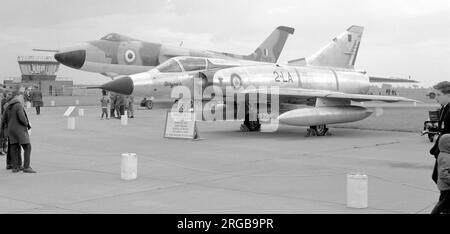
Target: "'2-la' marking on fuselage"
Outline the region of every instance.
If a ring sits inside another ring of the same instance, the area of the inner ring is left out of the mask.
[[[292,83],[293,83],[293,79],[291,74],[289,73],[291,72],[287,72],[287,78],[286,80],[285,76],[282,71],[273,71],[274,76],[275,80],[275,82]]]

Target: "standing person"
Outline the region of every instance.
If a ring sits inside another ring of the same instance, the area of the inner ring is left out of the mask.
[[[37,86],[36,85],[32,93],[31,94],[31,98],[33,105],[36,109],[36,114],[39,115],[40,115],[40,107],[43,106],[42,94],[41,91],[39,91]]]
[[[124,101],[125,103],[124,110],[127,114],[127,118],[130,118],[129,103],[129,96],[127,95],[128,96],[124,96]]]
[[[439,148],[440,152],[437,159],[437,186],[440,191],[440,196],[438,202],[430,214],[450,214],[450,134],[445,134],[440,137]]]
[[[438,121],[439,136],[434,145],[430,150],[430,154],[434,156],[436,160],[432,175],[432,178],[435,183],[437,183],[437,159],[440,152],[439,149],[439,141],[441,136],[445,134],[450,133],[450,104],[449,106],[450,100],[450,82],[446,81],[443,81],[432,87],[435,89],[436,97],[436,101],[441,105],[439,123]]]
[[[134,118],[134,105],[133,107],[134,101],[134,97],[132,96],[128,96],[128,100],[127,98],[128,104],[128,112],[129,118]]]
[[[106,96],[105,94],[100,100],[101,104],[102,111],[101,118],[102,120],[105,115],[106,119],[110,119],[108,117],[108,105],[110,102],[110,101]]]
[[[125,106],[125,100],[124,95],[122,95],[118,94],[116,100],[116,110],[119,120],[123,114],[124,116]]]
[[[9,140],[8,141],[7,124],[8,124],[5,118],[5,111],[7,108],[12,98],[12,92],[10,91],[6,91],[5,93],[5,97],[6,98],[2,99],[1,105],[2,104],[1,108],[2,114],[0,129],[0,135],[3,136],[3,141],[1,142],[3,150],[7,153],[6,160],[6,169],[8,170],[13,169],[13,161],[12,159],[13,157]],[[19,149],[17,153],[18,161],[19,169],[23,169],[22,166],[21,154],[21,150]]]
[[[21,165],[19,165],[19,157],[20,159],[19,147],[23,148],[24,152],[24,158],[23,173],[36,173],[30,166],[31,146],[28,131],[31,127],[26,113],[23,107],[23,98],[19,92],[20,91],[13,91],[11,100],[5,108],[5,112],[2,118],[2,122],[6,123],[6,133],[9,139],[11,155],[12,167],[13,167],[12,172],[15,173],[21,171]]]
[[[28,109],[28,103],[31,103],[31,95],[30,88],[26,88],[24,95],[24,99],[25,105]]]
[[[110,92],[110,114],[111,118],[114,118],[115,116],[116,95],[112,92]]]
[[[5,135],[4,136],[4,131],[0,131],[0,155],[5,155],[6,149],[7,139]],[[7,95],[5,91],[3,94],[2,92],[1,109],[1,114],[5,113],[4,112],[4,106],[9,100],[8,96]],[[7,162],[7,166],[9,165]]]

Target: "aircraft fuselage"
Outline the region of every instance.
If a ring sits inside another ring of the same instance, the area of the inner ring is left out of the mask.
[[[207,83],[220,87],[225,95],[226,87],[233,87],[233,89],[247,88],[251,87],[254,88],[265,87],[296,88],[333,91],[356,94],[367,94],[369,90],[369,77],[361,73],[349,70],[318,67],[301,67],[270,65],[256,66],[234,67],[218,70],[212,77],[208,77]],[[155,71],[133,75],[134,85],[133,95],[138,96],[151,96],[157,99],[165,99],[170,98],[171,88],[178,86],[184,86],[189,87],[193,93],[193,86],[194,78],[201,78],[201,71],[178,73],[160,73]]]

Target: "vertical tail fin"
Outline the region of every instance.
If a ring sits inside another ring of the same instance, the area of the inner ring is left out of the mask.
[[[353,25],[344,32],[338,36],[333,39],[333,41],[328,44],[310,57],[306,58],[307,64],[311,65],[320,66],[325,66],[347,68],[353,69],[359,49],[360,43],[364,29],[362,26],[357,26]]]
[[[247,56],[243,56],[248,60],[270,62],[275,63],[278,59],[284,46],[288,36],[294,33],[294,28],[284,26],[280,26],[275,29],[263,43],[251,54]]]

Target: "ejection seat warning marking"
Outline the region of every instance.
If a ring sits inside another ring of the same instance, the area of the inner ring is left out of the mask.
[[[72,106],[68,107],[69,108],[65,111],[64,115],[65,117],[69,117],[71,115],[75,108],[75,106]]]
[[[164,136],[166,138],[192,139],[195,139],[197,134],[196,131],[196,126],[195,113],[191,112],[174,112],[168,111],[166,117],[166,123],[165,127]]]

